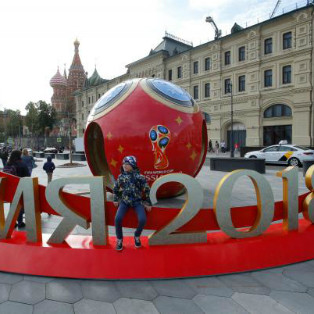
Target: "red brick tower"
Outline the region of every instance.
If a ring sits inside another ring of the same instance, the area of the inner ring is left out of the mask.
[[[71,66],[69,70],[67,82],[67,100],[68,106],[67,111],[71,113],[75,113],[75,102],[73,94],[75,91],[80,89],[84,86],[85,78],[86,80],[86,75],[82,64],[80,59],[79,52],[79,48],[80,42],[76,39],[74,43],[75,48],[75,52]]]

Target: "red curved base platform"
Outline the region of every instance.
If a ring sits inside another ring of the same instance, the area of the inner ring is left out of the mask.
[[[4,258],[0,258],[0,270],[10,272],[35,275],[76,278],[132,279],[163,278],[169,278],[203,276],[248,271],[284,265],[312,259],[314,258],[314,225],[301,218],[299,222],[299,230],[292,232],[283,231],[282,224],[273,224],[262,236],[245,239],[231,239],[221,231],[208,234],[207,244],[190,244],[159,246],[148,246],[147,236],[142,238],[143,248],[135,249],[132,237],[125,237],[124,250],[120,252],[114,251],[115,237],[110,237],[108,246],[99,248],[93,246],[91,236],[70,236],[66,244],[51,247],[46,244],[27,244],[25,233],[16,231],[11,239],[6,241],[0,241],[0,252]],[[44,235],[44,241],[48,239],[48,235]]]

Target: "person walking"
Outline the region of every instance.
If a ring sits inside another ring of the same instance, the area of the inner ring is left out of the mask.
[[[221,149],[222,153],[225,153],[226,151],[226,145],[224,140],[222,141],[220,147],[221,145]]]
[[[215,142],[215,153],[218,154],[219,152],[219,144],[217,140]]]
[[[10,157],[3,170],[4,172],[12,174],[22,178],[22,177],[26,177],[30,176],[29,171],[27,166],[23,161],[21,157],[22,152],[19,150],[13,150],[10,155]],[[25,223],[23,221],[24,208],[21,208],[20,212],[19,213],[15,227],[17,227],[20,229],[25,227]]]
[[[140,237],[143,229],[146,223],[146,216],[145,209],[150,212],[151,208],[151,202],[149,197],[150,189],[145,177],[140,174],[140,170],[137,166],[136,158],[133,156],[126,156],[123,160],[121,169],[121,173],[118,177],[113,189],[114,197],[114,204],[118,209],[115,218],[116,238],[117,236],[116,250],[121,251],[123,248],[123,242],[122,221],[125,215],[130,208],[134,209],[138,218],[138,226],[134,234],[134,239],[135,247],[137,248],[141,247]],[[145,195],[145,199],[143,199],[143,192]]]
[[[47,184],[49,184],[51,182],[54,170],[55,170],[55,165],[52,161],[52,157],[49,155],[47,158],[47,162],[45,162],[43,166],[43,170],[45,170],[47,174]]]
[[[209,140],[208,151],[210,152],[214,152],[213,147],[213,145],[211,139]]]
[[[23,162],[27,165],[29,172],[30,177],[32,175],[32,171],[35,166],[35,162],[33,156],[30,156],[28,151],[25,147],[22,151],[22,155],[21,158],[23,161]]]

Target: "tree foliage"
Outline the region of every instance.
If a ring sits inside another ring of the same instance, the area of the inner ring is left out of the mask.
[[[49,104],[44,101],[40,101],[36,103],[30,102],[25,108],[27,112],[26,117],[26,124],[32,134],[37,135],[48,135],[51,130],[56,122],[57,114],[54,108]]]
[[[25,108],[27,112],[25,119],[25,123],[29,130],[31,134],[37,134],[38,132],[39,127],[38,126],[38,110],[35,103],[31,102],[29,102]]]
[[[22,135],[23,131],[23,120],[21,114],[19,110],[15,110],[7,109],[4,111],[4,115],[6,119],[6,134],[9,136],[17,136]]]

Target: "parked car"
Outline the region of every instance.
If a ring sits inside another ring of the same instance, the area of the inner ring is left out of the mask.
[[[301,166],[304,160],[314,160],[314,151],[304,146],[296,145],[286,144],[284,145],[274,145],[270,146],[258,151],[252,151],[245,154],[244,158],[264,158],[267,163],[287,164],[293,166]]]
[[[51,153],[55,154],[59,152],[58,151],[57,148],[53,147],[47,147],[42,151],[45,153]]]

